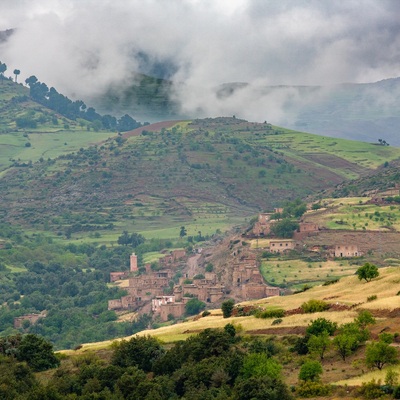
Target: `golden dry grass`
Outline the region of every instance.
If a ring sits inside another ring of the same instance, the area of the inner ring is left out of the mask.
[[[379,277],[370,282],[360,281],[357,276],[352,276],[343,278],[337,283],[327,286],[317,286],[305,292],[297,294],[292,296],[276,297],[258,300],[250,303],[262,305],[274,305],[286,309],[298,308],[304,302],[313,299],[326,300],[330,302],[336,302],[347,305],[352,305],[367,302],[367,298],[376,294],[379,302],[388,304],[385,308],[392,309],[400,307],[400,297],[396,296],[400,289],[400,268],[396,267],[379,268],[380,273]],[[375,308],[372,303],[363,304],[363,308]],[[391,299],[386,302],[384,299]]]
[[[335,384],[342,386],[346,385],[349,386],[360,386],[364,382],[370,382],[373,378],[376,381],[381,380],[382,384],[384,383],[385,377],[388,370],[391,369],[396,372],[400,375],[400,366],[399,365],[395,366],[389,366],[380,370],[374,370],[357,377],[336,382]]]
[[[279,296],[241,303],[256,305],[263,307],[276,307],[288,310],[297,308],[310,299],[318,299],[346,305],[353,305],[363,303],[358,307],[368,309],[392,309],[400,307],[400,296],[396,296],[400,288],[400,268],[390,267],[380,269],[380,276],[372,281],[367,283],[359,280],[356,276],[342,278],[339,282],[328,286],[317,286],[301,293],[289,296]],[[165,343],[169,343],[185,339],[193,334],[207,328],[222,328],[228,323],[234,323],[243,333],[254,330],[271,328],[273,319],[259,319],[252,316],[224,318],[220,309],[211,310],[211,315],[196,320],[191,319],[184,322],[152,330],[145,330],[136,335],[150,335],[158,338]],[[313,320],[323,317],[340,324],[352,321],[357,314],[357,310],[350,310],[346,311],[331,311],[309,314],[297,314],[283,318],[279,328],[302,326],[306,326]],[[108,347],[113,341],[84,344],[79,351],[97,350]],[[377,300],[367,303],[367,297],[377,295]]]

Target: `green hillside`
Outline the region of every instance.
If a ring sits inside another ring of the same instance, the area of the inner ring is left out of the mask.
[[[73,121],[31,100],[29,96],[29,89],[21,84],[17,84],[9,80],[2,80],[0,86],[0,175],[12,165],[25,165],[44,159],[57,157],[101,141],[115,134],[111,132],[96,132],[90,122],[82,120]]]
[[[252,123],[234,118],[216,118],[151,125],[107,140],[97,145],[66,153],[55,159],[41,159],[28,166],[15,163],[15,167],[2,177],[0,193],[2,197],[4,217],[10,222],[41,230],[49,230],[63,234],[68,231],[76,232],[133,229],[143,232],[150,231],[153,237],[159,228],[161,237],[176,236],[178,227],[188,223],[195,232],[213,233],[261,210],[270,209],[281,204],[285,200],[309,195],[326,188],[371,172],[377,166],[400,156],[400,149],[329,138],[282,129],[268,124]],[[32,151],[36,158],[41,154],[32,146],[24,151]],[[166,227],[173,230],[164,231]]]

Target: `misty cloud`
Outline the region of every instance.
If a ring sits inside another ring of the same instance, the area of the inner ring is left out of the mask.
[[[302,0],[297,1],[281,0],[91,0],[2,0],[0,6],[0,30],[17,28],[8,41],[0,45],[0,60],[7,63],[11,72],[15,67],[21,70],[21,82],[32,74],[72,98],[92,99],[110,88],[132,83],[137,72],[165,74],[176,83],[174,95],[182,105],[182,113],[200,116],[236,115],[250,120],[294,124],[301,106],[327,95],[322,89],[305,95],[300,88],[289,87],[295,85],[330,85],[346,82],[371,82],[398,76],[400,57],[400,3],[396,0],[348,0],[344,1]],[[220,85],[228,82],[247,82],[227,96],[219,96]],[[287,85],[282,90],[269,90],[268,86]]]

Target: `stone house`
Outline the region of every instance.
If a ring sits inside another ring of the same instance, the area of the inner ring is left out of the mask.
[[[129,272],[127,271],[122,271],[120,272],[110,272],[110,282],[115,282],[118,280],[127,279],[129,275]]]
[[[271,223],[271,218],[272,214],[270,213],[260,213],[258,216],[258,220],[254,225],[252,231],[253,235],[258,236],[267,236],[271,231],[271,227],[270,229]]]
[[[185,303],[179,302],[173,302],[175,303],[170,303],[161,305],[160,308],[160,319],[163,321],[167,321],[169,316],[171,315],[175,318],[180,318],[185,312]]]
[[[272,253],[282,253],[286,251],[293,250],[294,250],[296,246],[296,242],[294,240],[288,239],[277,239],[275,240],[270,240],[270,244],[269,251]]]
[[[255,264],[253,265],[245,265],[240,263],[234,265],[233,269],[232,278],[234,285],[238,285],[250,282],[257,283],[263,283],[263,279],[261,274],[258,268]]]
[[[183,249],[176,249],[167,254],[163,257],[159,259],[159,265],[164,266],[169,266],[180,262],[185,260],[186,255],[186,251]]]
[[[300,222],[299,225],[298,232],[302,233],[317,232],[318,232],[319,228],[318,224],[307,222]]]
[[[169,316],[171,315],[175,318],[181,317],[185,312],[185,302],[176,302],[175,296],[158,296],[152,300],[152,312],[160,316],[161,321],[167,321]]]
[[[358,245],[350,244],[342,245],[344,244],[340,245],[336,245],[334,249],[334,257],[339,257],[337,258],[344,257],[357,257],[362,255],[362,252],[359,250]]]
[[[125,289],[128,293],[128,295],[121,298],[122,299],[109,300],[108,305],[108,310],[125,309],[133,309],[142,305],[144,301],[149,301],[154,297],[159,296],[163,296],[164,292],[164,288],[169,287],[169,283],[173,274],[171,270],[160,270],[149,274],[130,277],[128,285]]]
[[[258,222],[263,225],[268,224],[271,219],[272,213],[259,213],[258,218]]]
[[[208,283],[196,283],[190,284],[184,284],[179,288],[174,289],[174,294],[175,294],[182,299],[186,297],[190,298],[195,297],[204,302],[214,302],[220,300],[224,295],[224,285],[216,285],[212,286]]]
[[[280,288],[264,285],[266,284],[250,282],[242,285],[241,290],[242,288],[242,297],[247,300],[252,299],[256,299],[274,296],[280,296]]]

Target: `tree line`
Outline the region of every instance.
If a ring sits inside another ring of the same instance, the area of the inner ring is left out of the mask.
[[[66,96],[60,93],[53,87],[49,88],[46,84],[39,81],[36,76],[32,75],[24,81],[29,86],[31,98],[39,103],[71,120],[75,120],[79,118],[83,119],[95,124],[96,128],[122,132],[133,130],[149,123],[142,124],[134,119],[128,114],[123,115],[118,119],[110,114],[100,115],[93,107],[89,107],[81,100],[72,101]],[[4,74],[7,69],[7,64],[0,62],[0,75],[2,83],[5,78]],[[20,69],[14,69],[14,80],[17,84],[18,77],[20,74]]]
[[[116,130],[122,132],[132,130],[142,126],[142,124],[131,117],[130,115],[126,114],[117,120],[117,118],[108,114],[104,115],[100,115],[93,107],[87,107],[85,103],[81,100],[72,101],[67,97],[60,93],[53,87],[49,89],[47,85],[41,82],[35,76],[31,76],[24,81],[30,87],[30,95],[33,100],[51,109],[72,120],[76,120],[77,118],[81,118],[90,122],[97,124],[104,129],[111,130]]]

